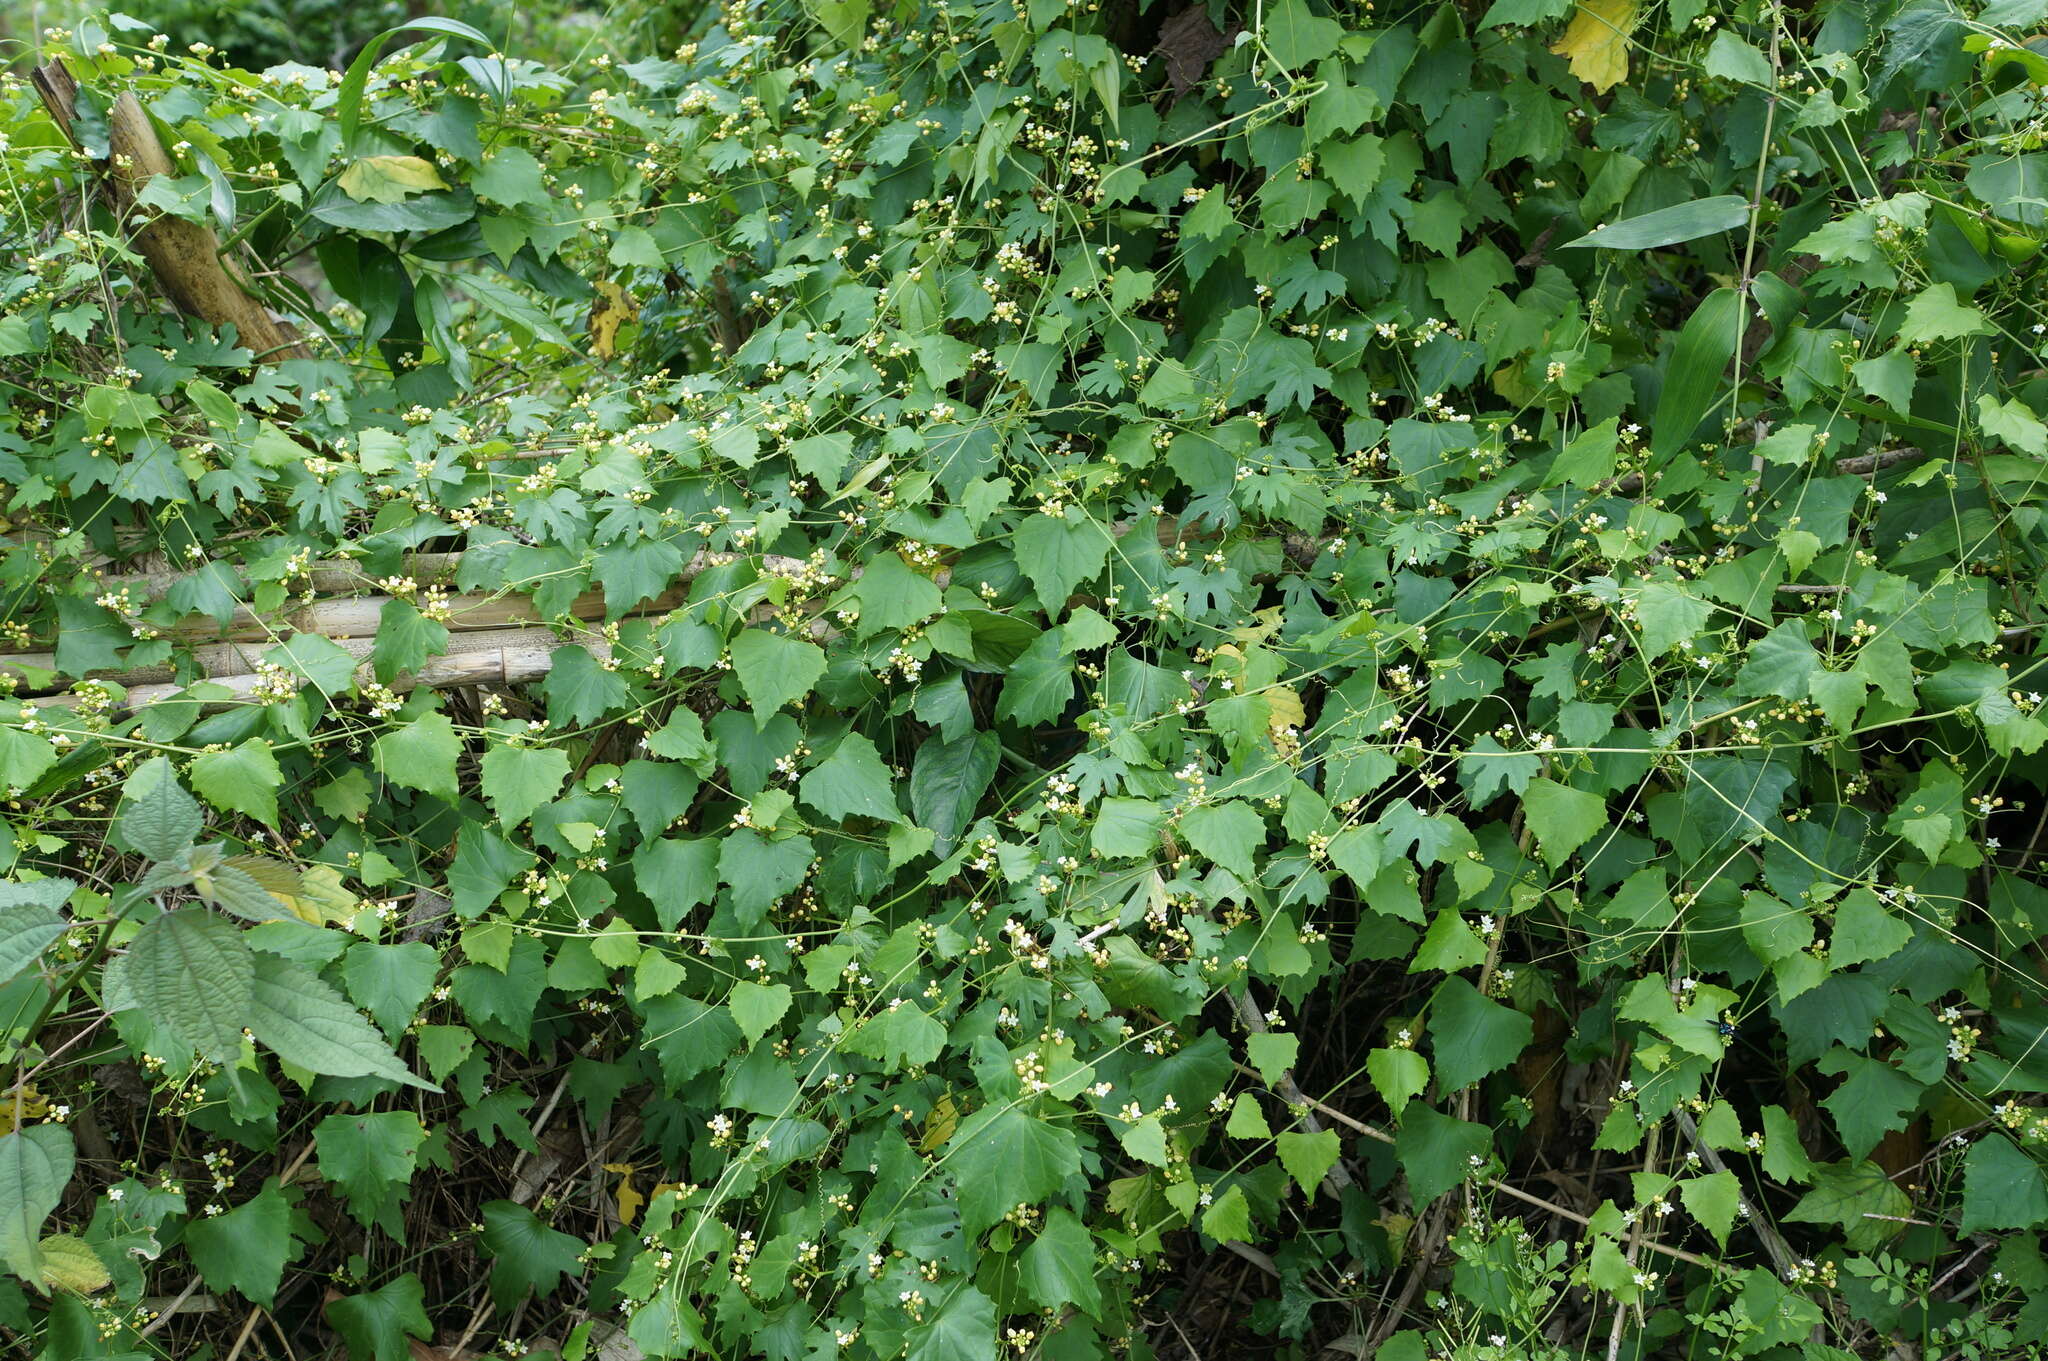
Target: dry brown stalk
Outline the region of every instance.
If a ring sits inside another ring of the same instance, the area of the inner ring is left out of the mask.
[[[214,230],[201,223],[159,214],[138,226],[133,242],[178,310],[218,327],[234,325],[239,342],[264,362],[311,356],[291,325],[274,317],[224,258]],[[178,171],[133,92],[122,92],[108,111],[108,158],[102,165],[104,181],[121,216],[135,215],[136,200],[154,177],[174,178]],[[30,78],[53,120],[76,142],[78,83],[63,61],[55,61],[34,70]]]

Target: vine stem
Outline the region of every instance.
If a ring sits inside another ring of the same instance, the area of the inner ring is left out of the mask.
[[[103,960],[110,950],[113,933],[134,908],[135,903],[131,903],[107,923],[91,951],[56,985],[38,1013],[23,1033],[19,1046],[24,1049],[31,1044],[59,1005],[88,970]],[[19,1083],[17,1083],[17,1102],[19,1098]],[[157,904],[161,911],[162,905],[159,900]]]
[[[1590,1225],[1590,1218],[1565,1206],[1495,1178],[1486,1178],[1483,1183],[1494,1191],[1582,1226]],[[1362,1136],[1391,1146],[1398,1141],[1394,1135],[1355,1118],[1315,1098],[1303,1095],[1302,1102],[1338,1124]],[[1685,1250],[1650,1241],[1643,1244],[1650,1251],[1712,1271],[1719,1269],[1713,1261]],[[1261,1075],[1245,1065],[1235,1065],[1242,1075],[1257,1078]]]

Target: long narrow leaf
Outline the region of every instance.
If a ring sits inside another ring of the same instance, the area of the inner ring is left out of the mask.
[[[472,26],[455,20],[437,17],[425,17],[387,30],[373,38],[354,59],[345,75],[339,92],[337,104],[343,148],[348,150],[352,148],[361,119],[364,94],[368,78],[387,42],[402,33],[413,31],[457,37],[472,41],[489,50],[494,44],[490,38]]]
[[[1748,221],[1750,203],[1740,195],[1724,195],[1682,203],[1610,224],[1566,244],[1570,248],[1582,247],[1627,250],[1647,250],[1677,244],[1737,227]]]
[[[1736,290],[1722,287],[1707,296],[1686,322],[1672,348],[1652,425],[1652,453],[1661,457],[1675,452],[1690,438],[1708,412],[1721,385],[1724,373],[1738,343],[1739,299]]]

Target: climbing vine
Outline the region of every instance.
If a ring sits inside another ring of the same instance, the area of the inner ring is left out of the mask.
[[[1436,1358],[2023,1356],[2048,1326],[2043,1025],[2048,337],[2042,298],[2048,3],[1911,0],[1138,5],[1022,0],[733,0],[654,53],[638,20],[544,63],[454,18],[361,35],[342,66],[233,67],[198,34],[111,13],[48,31],[0,88],[0,516],[0,820],[0,1329],[38,1359],[218,1355],[896,1358],[926,1361],[1239,1354]],[[1226,1259],[1246,1283],[1221,1324],[1201,1274]]]

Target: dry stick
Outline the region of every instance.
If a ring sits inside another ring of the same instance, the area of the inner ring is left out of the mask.
[[[1248,990],[1234,1000],[1241,1021],[1254,1033],[1265,1033],[1269,1028]],[[1291,1105],[1312,1106],[1289,1070],[1283,1072],[1275,1085],[1283,1098]],[[1341,1159],[1330,1168],[1325,1180],[1333,1195],[1352,1185],[1354,1180]],[[1320,1133],[1322,1127],[1313,1114],[1304,1112],[1300,1120],[1309,1134]]]
[[[1631,1231],[1625,1254],[1628,1266],[1633,1270],[1643,1246],[1655,1246],[1654,1240],[1647,1237],[1650,1217],[1639,1212]],[[1626,1318],[1627,1304],[1618,1300],[1611,1325],[1607,1348],[1607,1361],[1618,1361]],[[1645,1157],[1645,1171],[1655,1176],[1656,1164],[1661,1127],[1652,1127],[1648,1136]]]
[[[1747,1195],[1738,1191],[1739,1202],[1751,1226],[1757,1231],[1782,1278],[1795,1264],[1794,1255],[1776,1227],[1749,1199]],[[1718,1151],[1702,1141],[1692,1114],[1681,1105],[1673,1111],[1681,1132],[1713,1172],[1720,1173],[1728,1170]]]
[[[226,1354],[225,1361],[237,1361],[261,1318],[264,1311],[259,1307],[252,1307],[230,1351]]]
[[[274,318],[223,260],[215,232],[203,224],[160,213],[136,230],[134,244],[173,303],[183,313],[218,327],[234,325],[239,342],[264,361],[311,357],[291,326]],[[101,164],[104,180],[121,215],[134,215],[137,199],[155,177],[174,178],[178,172],[135,94],[123,91],[107,112],[108,159]],[[31,80],[51,117],[74,142],[78,83],[63,62],[55,61],[32,71]]]
[[[152,1321],[139,1330],[138,1337],[146,1338],[166,1326],[202,1283],[196,1273],[179,1292]]]

